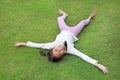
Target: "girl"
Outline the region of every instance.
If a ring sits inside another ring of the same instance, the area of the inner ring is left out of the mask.
[[[49,60],[53,62],[56,62],[60,60],[64,55],[69,53],[70,54],[75,55],[81,58],[87,62],[97,67],[105,73],[108,73],[107,67],[103,66],[104,65],[99,64],[97,60],[93,59],[79,51],[74,47],[74,42],[78,40],[77,35],[78,37],[78,35],[84,27],[85,25],[89,24],[90,20],[91,20],[96,16],[96,12],[94,10],[91,14],[87,19],[83,20],[75,26],[73,27],[68,27],[70,26],[66,25],[65,20],[68,15],[63,10],[59,9],[58,12],[58,13],[62,15],[59,17],[58,18],[58,24],[61,32],[58,34],[55,40],[55,41],[48,43],[36,43],[28,41],[27,43],[23,42],[17,42],[13,45],[17,47],[22,46],[32,47],[37,48],[47,49],[50,51],[47,54]]]

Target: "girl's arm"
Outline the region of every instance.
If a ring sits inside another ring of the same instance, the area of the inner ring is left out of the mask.
[[[53,43],[36,43],[28,41],[27,43],[23,42],[15,42],[14,45],[16,47],[24,46],[29,47],[38,48],[47,49],[51,49],[53,47]]]
[[[72,48],[71,51],[70,55],[71,54],[75,55],[81,58],[87,62],[95,66],[101,70],[105,73],[108,73],[107,67],[104,66],[98,63],[98,61],[86,55],[74,48]]]

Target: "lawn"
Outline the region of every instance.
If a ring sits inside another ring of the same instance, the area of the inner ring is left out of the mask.
[[[0,80],[120,80],[120,57],[119,59],[120,53],[120,5],[119,7],[120,0],[0,0]],[[25,47],[16,48],[13,45],[15,41],[21,41],[25,42],[30,41],[41,43],[48,42],[50,42],[54,40],[59,31],[57,23],[57,17],[60,15],[56,12],[60,8],[67,12],[69,16],[68,17],[66,21],[66,22],[69,26],[73,26],[83,19],[87,18],[93,10],[96,10],[97,14],[95,18],[93,19],[89,25],[84,28],[79,36],[78,35],[79,41],[75,42],[75,47],[82,52],[88,55],[93,58],[97,59],[100,63],[108,67],[109,68],[109,72],[108,74],[104,74],[98,69],[90,64],[75,56],[70,55],[66,55],[61,61],[57,63],[53,63],[49,61],[46,57],[40,56],[39,51],[42,49],[37,49]]]

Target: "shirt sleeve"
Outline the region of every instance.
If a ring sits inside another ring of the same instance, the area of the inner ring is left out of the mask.
[[[72,48],[71,51],[70,55],[71,54],[75,55],[81,58],[87,62],[93,65],[96,65],[94,64],[98,62],[98,61],[94,59],[93,59],[86,55],[74,48]]]
[[[38,48],[47,49],[51,49],[53,47],[53,43],[36,43],[28,41],[26,46],[29,47]]]

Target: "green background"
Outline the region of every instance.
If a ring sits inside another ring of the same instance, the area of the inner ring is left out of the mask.
[[[120,57],[119,59],[120,53],[120,8],[119,6],[120,0],[0,0],[0,80],[120,80],[120,75],[119,77],[120,69]],[[66,22],[69,26],[73,26],[75,25],[82,20],[87,18],[93,10],[96,10],[97,14],[96,16],[87,27],[84,28],[84,29],[78,37],[80,39],[74,44],[77,49],[93,58],[97,59],[100,63],[108,67],[109,68],[109,72],[108,74],[104,74],[98,69],[90,64],[87,63],[81,59],[75,56],[69,55],[65,56],[61,61],[57,63],[53,63],[49,61],[48,60],[47,58],[39,55],[39,51],[42,49],[36,49],[24,47],[17,48],[13,46],[15,41],[20,41],[24,42],[31,41],[41,43],[50,42],[54,40],[56,36],[59,32],[59,29],[57,23],[57,17],[60,15],[56,12],[59,8],[64,10],[69,15],[66,21]]]

